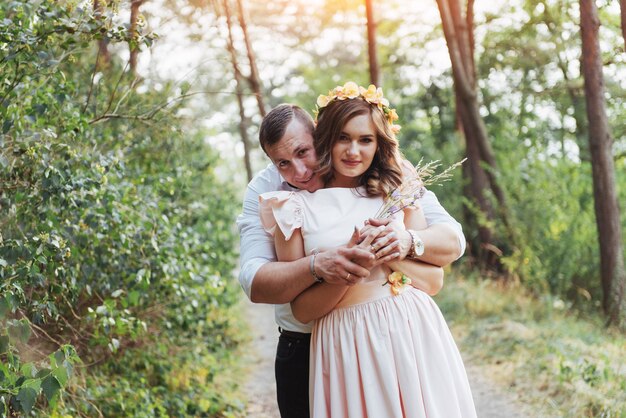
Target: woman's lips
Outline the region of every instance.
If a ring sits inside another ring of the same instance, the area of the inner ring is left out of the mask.
[[[343,163],[348,166],[350,167],[354,167],[358,166],[361,162],[362,161],[343,160]]]

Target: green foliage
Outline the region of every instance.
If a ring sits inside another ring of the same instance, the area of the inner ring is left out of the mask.
[[[605,328],[599,315],[595,313],[585,317],[576,316],[571,304],[560,299],[546,295],[539,299],[532,297],[518,286],[502,286],[496,283],[484,281],[474,275],[466,279],[455,276],[448,279],[445,288],[435,299],[450,323],[461,351],[502,387],[515,387],[523,403],[535,409],[530,416],[593,416],[622,417],[626,409],[626,377],[623,371],[626,342],[624,336],[615,330]]]
[[[110,42],[129,41],[125,28],[77,7],[71,2],[37,1],[13,1],[0,7],[0,80],[2,134],[0,138],[0,346],[0,416],[37,411],[66,411],[83,416],[93,416],[99,409],[111,416],[130,410],[133,416],[170,416],[209,411],[235,410],[239,407],[210,388],[216,373],[211,371],[201,385],[168,387],[167,376],[179,366],[214,364],[238,343],[237,336],[225,331],[233,326],[228,312],[238,297],[228,280],[235,263],[233,223],[237,205],[234,195],[214,175],[217,158],[204,142],[201,131],[184,130],[184,122],[175,115],[180,102],[173,99],[169,85],[164,91],[128,87],[134,83],[116,61],[92,75],[96,41],[106,35]],[[202,349],[183,352],[177,347],[202,345]],[[149,43],[153,37],[141,35],[139,41]],[[64,390],[69,390],[72,396],[63,397]]]

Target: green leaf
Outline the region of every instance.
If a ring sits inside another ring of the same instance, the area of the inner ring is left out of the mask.
[[[62,364],[65,359],[65,353],[61,350],[59,350],[54,353],[54,357],[56,361],[57,366],[58,365]]]
[[[128,295],[128,299],[131,306],[136,306],[139,300],[140,294],[140,292],[136,291],[130,291]]]
[[[56,377],[52,375],[48,375],[43,381],[41,385],[42,390],[48,401],[52,400],[54,396],[58,393],[61,388],[60,384]]]
[[[41,379],[34,378],[32,379],[26,379],[21,385],[22,388],[30,388],[34,390],[38,393],[41,387]]]
[[[37,393],[34,389],[28,387],[24,387],[20,389],[20,390],[16,398],[19,402],[22,410],[27,414],[29,414],[33,407],[36,401]]]
[[[61,386],[65,386],[67,382],[68,378],[68,374],[66,368],[62,366],[60,366],[52,371],[52,375],[57,379]]]
[[[20,371],[25,377],[30,378],[35,376],[37,372],[37,370],[33,363],[24,363],[21,367]]]

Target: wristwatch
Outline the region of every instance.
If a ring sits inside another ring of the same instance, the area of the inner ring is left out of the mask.
[[[417,232],[413,230],[407,229],[407,231],[411,237],[411,245],[407,257],[411,258],[415,258],[423,255],[424,251],[424,243],[417,233]]]

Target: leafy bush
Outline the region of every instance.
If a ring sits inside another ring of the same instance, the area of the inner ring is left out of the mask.
[[[0,5],[0,62],[2,135],[0,139],[0,315],[0,416],[29,412],[34,409],[74,413],[82,416],[131,414],[135,416],[171,415],[237,409],[209,384],[226,362],[219,363],[239,341],[229,311],[238,298],[229,280],[235,262],[233,220],[238,206],[235,198],[213,173],[218,159],[203,141],[202,132],[184,129],[184,122],[176,117],[177,100],[170,106],[162,105],[172,100],[170,87],[158,92],[147,86],[139,92],[134,81],[115,60],[92,74],[96,41],[106,36],[111,42],[130,40],[125,28],[66,2],[44,1],[14,1]],[[191,365],[207,369],[201,385],[172,385],[172,375]],[[149,43],[153,37],[148,34],[132,41]],[[62,387],[68,390],[67,396],[60,396]]]

